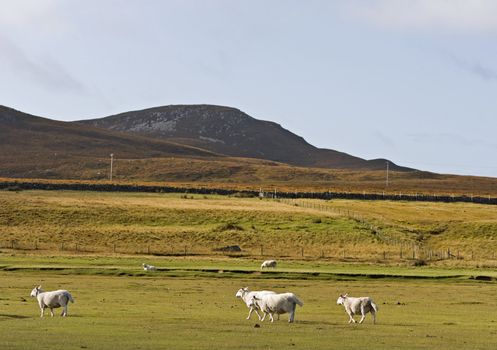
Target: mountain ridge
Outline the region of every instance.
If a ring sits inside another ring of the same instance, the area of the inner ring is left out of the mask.
[[[302,137],[291,132],[275,122],[257,119],[233,107],[201,104],[197,105],[174,105],[162,106],[120,113],[102,118],[82,120],[76,122],[110,130],[149,136],[205,149],[213,152],[235,157],[242,157],[263,159],[285,163],[297,166],[327,168],[377,170],[385,169],[386,159],[367,160],[342,152],[330,149],[318,148],[310,144]],[[389,160],[391,170],[400,171],[413,171],[414,169],[399,166]]]

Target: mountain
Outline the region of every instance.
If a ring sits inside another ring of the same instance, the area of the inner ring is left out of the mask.
[[[138,158],[175,156],[184,157],[212,157],[216,158],[220,156],[208,151],[167,141],[101,129],[92,126],[75,123],[57,121],[31,115],[0,105],[0,176],[22,176],[27,177],[31,175],[40,176],[40,169],[48,173],[53,172],[55,168],[72,164],[74,171],[85,171],[83,164],[98,163],[100,158],[108,159],[110,153],[116,153],[122,158]]]
[[[129,133],[161,139],[201,148],[217,153],[237,157],[257,158],[285,163],[296,166],[347,169],[376,170],[385,169],[386,159],[366,160],[338,151],[318,148],[308,143],[301,137],[285,129],[276,123],[256,119],[237,109],[229,107],[209,105],[171,105],[142,110],[127,112],[99,119],[83,120],[77,123],[109,130]],[[410,171],[414,169],[397,166],[390,161],[390,169],[397,171]]]

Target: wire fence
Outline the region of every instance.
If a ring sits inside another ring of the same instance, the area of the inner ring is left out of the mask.
[[[48,243],[36,241],[5,240],[0,242],[0,249],[6,250],[10,252],[36,252],[45,253],[49,252],[54,253],[117,255],[139,255],[183,257],[199,256],[208,257],[241,257],[259,259],[273,258],[278,259],[301,260],[322,260],[352,262],[414,262],[449,260],[467,260],[471,261],[496,260],[495,253],[486,253],[470,251],[443,249],[430,249],[414,245],[402,244],[398,246],[386,245],[367,250],[359,249],[353,245],[342,246],[338,245],[313,245],[286,247],[276,247],[268,245],[241,247],[236,245],[217,248],[208,247],[204,245],[186,244],[116,244],[95,245],[72,242]]]

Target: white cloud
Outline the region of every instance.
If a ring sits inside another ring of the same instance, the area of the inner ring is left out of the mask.
[[[34,58],[27,55],[24,50],[6,37],[0,34],[0,73],[5,70],[4,74],[12,73],[19,78],[21,77],[26,78],[35,83],[46,88],[50,88],[59,92],[68,90],[77,93],[85,93],[86,89],[84,85],[76,79],[58,62],[48,55],[39,58]]]
[[[360,1],[348,2],[343,11],[346,16],[361,20],[377,26],[389,29],[420,30],[435,30],[463,32],[497,33],[497,1],[493,0],[371,0],[367,1]]]

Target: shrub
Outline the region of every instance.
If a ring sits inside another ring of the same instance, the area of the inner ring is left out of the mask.
[[[232,222],[228,222],[218,226],[216,229],[216,231],[221,232],[233,230],[236,231],[243,231],[244,229],[244,228],[237,224]]]

